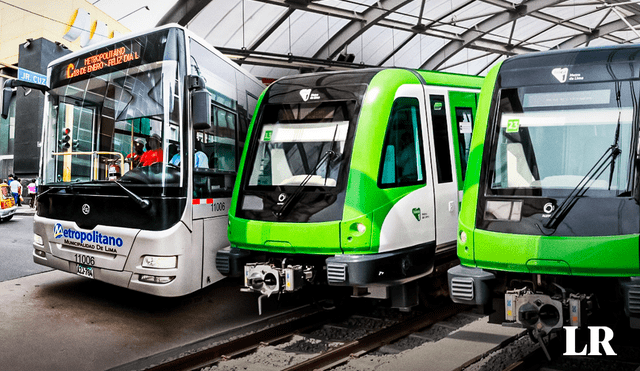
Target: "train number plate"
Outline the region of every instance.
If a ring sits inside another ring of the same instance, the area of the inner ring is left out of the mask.
[[[77,274],[81,276],[93,279],[94,277],[94,273],[92,267],[89,267],[78,264],[77,267]]]

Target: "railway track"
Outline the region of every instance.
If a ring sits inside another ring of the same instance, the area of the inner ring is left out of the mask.
[[[497,351],[495,355],[491,355],[480,365],[473,365],[464,371],[492,371],[496,370],[517,371],[611,371],[635,371],[640,370],[640,342],[638,338],[640,331],[629,329],[626,323],[616,325],[611,323],[607,324],[614,329],[615,337],[610,343],[616,355],[606,356],[601,348],[601,356],[586,355],[574,356],[564,356],[566,340],[562,332],[552,336],[545,344],[551,358],[547,359],[544,351],[538,344],[534,343],[526,336],[509,344],[504,348]],[[586,331],[579,335],[575,349],[580,353],[589,342],[589,335]],[[503,358],[515,355],[514,359]]]
[[[306,370],[329,369],[350,359],[373,351],[468,309],[468,307],[450,303],[428,309],[421,313],[401,313],[397,311],[383,311],[376,314],[362,315],[358,308],[348,309],[322,310],[254,332],[240,336],[234,339],[153,367],[147,370],[159,371],[170,370],[214,370],[219,364],[221,369],[231,361],[240,359],[270,345],[285,344],[284,353],[292,354],[287,360],[288,365],[279,364],[273,369],[296,370]],[[263,355],[264,360],[275,359],[275,355]],[[280,353],[279,358],[283,357],[282,350],[273,350]],[[348,340],[334,341],[343,337]]]

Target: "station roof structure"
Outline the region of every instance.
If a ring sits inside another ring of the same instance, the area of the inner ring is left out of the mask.
[[[605,0],[312,0],[178,0],[157,24],[177,23],[187,27],[257,76],[276,78],[301,72],[381,66],[415,68],[479,75],[485,75],[496,62],[513,55],[548,50],[640,42],[640,32],[633,28],[640,23],[640,4],[634,1]]]

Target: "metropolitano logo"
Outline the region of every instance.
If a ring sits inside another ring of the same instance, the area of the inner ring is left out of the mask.
[[[617,355],[613,350],[609,342],[613,339],[614,335],[613,331],[611,328],[604,326],[589,326],[590,343],[585,345],[580,352],[576,352],[576,330],[579,328],[575,326],[565,326],[566,336],[566,346],[564,356],[578,356],[582,355],[597,356],[603,355],[600,352],[600,345],[607,356],[613,356]],[[601,341],[600,336],[601,331],[604,333],[604,337]]]
[[[54,235],[54,239],[55,237],[57,239],[62,237],[63,235],[63,228],[61,224],[60,223],[56,223],[53,230]]]

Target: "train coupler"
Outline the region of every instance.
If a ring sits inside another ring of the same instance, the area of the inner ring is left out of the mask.
[[[568,294],[562,288],[562,294],[552,296],[535,292],[527,288],[510,290],[505,293],[505,325],[517,325],[536,332],[543,336],[567,326],[581,327],[592,310],[595,303],[594,295],[576,294]]]
[[[313,267],[309,266],[295,265],[284,265],[281,267],[268,263],[250,263],[245,265],[244,270],[244,287],[240,291],[247,292],[258,292],[268,297],[275,293],[293,292],[298,290],[313,278]]]

